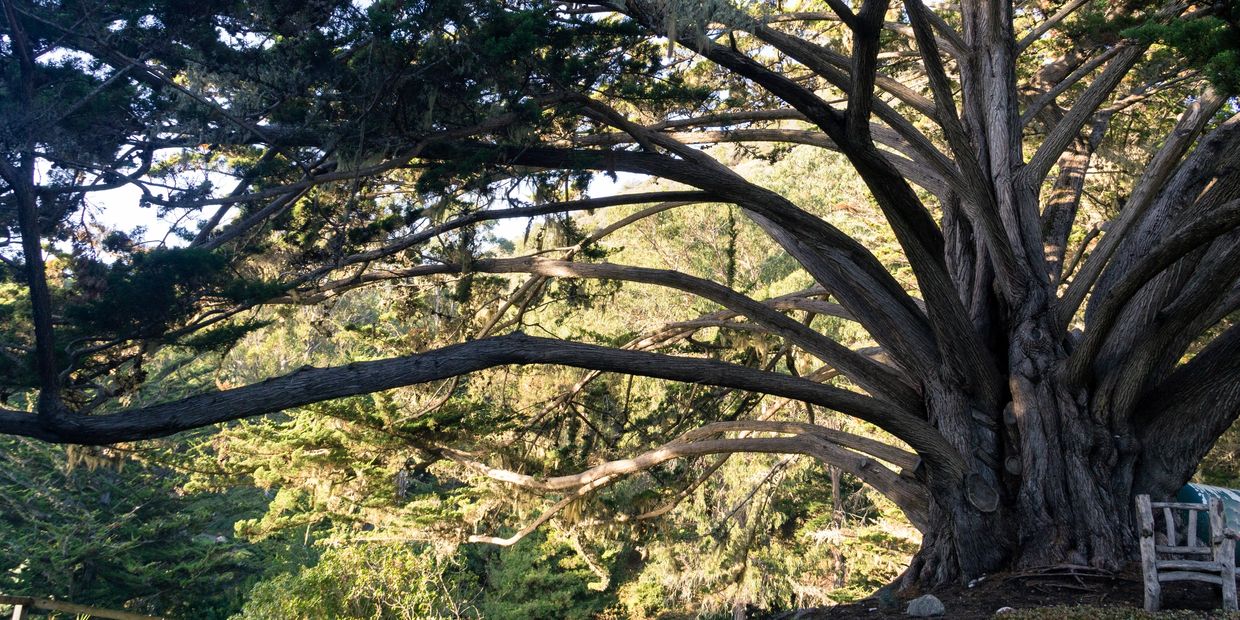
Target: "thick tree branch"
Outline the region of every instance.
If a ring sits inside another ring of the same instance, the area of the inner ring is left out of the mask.
[[[1177,369],[1166,380],[1150,388],[1138,414],[1141,455],[1133,492],[1164,495],[1172,494],[1191,477],[1198,464],[1222,433],[1231,426],[1240,414],[1240,325],[1234,325],[1218,337],[1192,359]]]
[[[1217,210],[1197,219],[1167,237],[1097,301],[1097,312],[1092,314],[1085,338],[1069,360],[1067,367],[1067,377],[1078,386],[1082,382],[1124,307],[1135,294],[1155,276],[1181,258],[1240,225],[1240,200],[1233,200],[1220,206]]]
[[[803,144],[840,152],[840,148],[830,137],[819,131],[771,128],[712,130],[669,133],[669,137],[685,144],[711,144],[737,142],[765,142]],[[944,195],[948,188],[947,181],[912,159],[887,152],[882,153],[898,171],[912,182],[936,195]],[[888,128],[881,126],[872,126],[871,130],[874,134],[878,143],[910,156],[907,144]],[[587,136],[575,141],[579,146],[609,146],[631,142],[623,133],[607,133]]]
[[[1101,142],[1111,117],[1107,116],[1096,120],[1088,137],[1078,137],[1058,161],[1059,172],[1051,189],[1042,213],[1042,233],[1045,244],[1049,274],[1053,285],[1057,286],[1064,276],[1064,260],[1070,234],[1076,219],[1084,188],[1085,178],[1095,151]],[[1088,243],[1088,239],[1082,244],[1082,248]]]
[[[858,354],[774,309],[717,283],[674,271],[601,263],[584,263],[528,258],[476,260],[464,267],[458,264],[427,265],[394,271],[390,277],[409,277],[439,273],[459,273],[469,270],[485,273],[527,273],[547,277],[574,278],[601,278],[659,285],[691,293],[719,304],[761,325],[782,336],[835,367],[872,394],[888,399],[916,416],[921,408],[921,397],[895,373],[886,367]]]
[[[501,365],[520,364],[555,364],[752,391],[807,401],[870,422],[908,443],[949,485],[963,475],[959,456],[927,422],[876,399],[811,381],[715,361],[632,351],[527,336],[516,333],[454,345],[422,354],[323,368],[303,368],[293,373],[240,388],[210,392],[167,403],[101,415],[71,417],[49,420],[19,411],[0,410],[0,433],[27,436],[53,442],[98,445],[155,438],[237,419],[262,415],[318,402],[440,380]]]
[[[1039,146],[1027,164],[1019,173],[1019,180],[1030,187],[1037,187],[1043,181],[1058,158],[1076,137],[1098,108],[1105,101],[1144,54],[1147,46],[1136,43],[1130,43],[1114,57],[1084,91],[1064,117],[1058,122]]]
[[[717,434],[732,432],[764,432],[811,435],[852,450],[875,457],[911,472],[919,465],[918,457],[914,454],[880,441],[815,424],[789,421],[759,420],[743,420],[712,423],[685,433],[677,441],[694,441],[707,438]]]
[[[1000,286],[1011,294],[1013,283],[1017,280],[1015,259],[1006,241],[995,195],[990,191],[988,181],[977,155],[977,148],[971,141],[955,107],[952,86],[939,56],[938,48],[931,33],[928,16],[932,13],[920,0],[910,0],[906,3],[913,28],[938,106],[938,119],[954,155],[964,181],[960,191],[968,198],[960,203],[975,229],[983,234],[995,265]]]
[[[1174,129],[1145,168],[1125,207],[1110,224],[1107,231],[1070,283],[1057,305],[1057,320],[1060,327],[1067,326],[1107,266],[1114,252],[1124,244],[1133,244],[1131,236],[1160,196],[1172,201],[1185,199],[1215,165],[1218,154],[1226,151],[1240,133],[1240,115],[1234,116],[1208,135],[1183,165],[1176,167],[1212,117],[1222,106],[1225,98],[1211,88],[1189,106],[1180,117]],[[1168,181],[1174,172],[1175,176],[1169,188]]]

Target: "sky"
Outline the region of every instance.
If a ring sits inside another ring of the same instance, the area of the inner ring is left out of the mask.
[[[145,247],[153,247],[162,243],[172,246],[182,245],[186,242],[168,233],[174,225],[175,214],[162,218],[157,215],[157,209],[153,206],[140,206],[141,192],[133,185],[120,188],[91,194],[86,200],[99,221],[107,226],[129,232],[138,226],[145,229],[144,234],[135,238]],[[645,180],[644,176],[621,172],[613,179],[607,174],[595,174],[588,189],[589,197],[603,197],[621,193]],[[523,219],[498,220],[493,229],[494,234],[499,238],[515,240],[524,236],[527,229],[527,220]],[[231,180],[221,176],[219,185],[225,192],[231,189]],[[191,222],[182,222],[182,226],[192,231],[198,230],[198,225]],[[204,211],[205,216],[214,213],[214,208]],[[230,214],[224,222],[230,221],[234,214]]]

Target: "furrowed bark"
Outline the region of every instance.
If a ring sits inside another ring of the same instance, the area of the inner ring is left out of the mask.
[[[1140,433],[1141,447],[1140,464],[1133,491],[1159,497],[1171,496],[1194,472],[1200,461],[1222,433],[1233,424],[1240,413],[1240,326],[1232,326],[1194,357],[1147,393],[1147,404],[1137,414],[1143,422]]]
[[[1190,186],[1200,181],[1203,168],[1208,169],[1235,134],[1240,132],[1240,116],[1234,117],[1211,133],[1188,160],[1177,169],[1178,164],[1212,116],[1223,104],[1224,98],[1211,89],[1182,114],[1174,130],[1146,167],[1123,210],[1069,284],[1068,288],[1058,302],[1058,325],[1067,327],[1118,248],[1131,243],[1134,228],[1146,219],[1146,214],[1160,194],[1174,199],[1191,194]]]

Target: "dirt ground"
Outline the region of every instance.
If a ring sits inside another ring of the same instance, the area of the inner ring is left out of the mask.
[[[1010,607],[1019,610],[1060,606],[1126,606],[1136,613],[1143,608],[1143,595],[1139,570],[1113,574],[1083,567],[1064,567],[1044,571],[991,575],[971,585],[930,591],[944,603],[946,613],[942,618],[959,619],[993,618],[999,608]],[[904,613],[909,597],[879,596],[856,603],[771,616],[783,620],[870,620],[884,618],[909,618]],[[1220,595],[1217,587],[1207,584],[1177,582],[1163,585],[1162,609],[1199,611],[1203,617],[1219,617]]]

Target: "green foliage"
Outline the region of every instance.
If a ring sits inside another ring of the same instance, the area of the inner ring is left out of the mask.
[[[200,332],[193,333],[181,340],[178,344],[187,347],[196,352],[221,351],[229,348],[248,333],[264,327],[270,323],[267,321],[244,321],[235,323],[231,323]]]
[[[230,272],[227,259],[222,254],[195,248],[173,249],[161,249],[133,254],[131,260],[103,266],[89,259],[81,259],[103,269],[96,269],[90,292],[85,292],[66,307],[66,313],[77,329],[85,333],[106,334],[121,338],[153,337],[182,322],[197,309],[200,301],[207,296],[241,303],[254,302],[271,297],[283,289],[277,284],[241,278]]]
[[[1160,42],[1174,50],[1187,61],[1189,65],[1202,71],[1209,80],[1224,93],[1230,95],[1240,94],[1240,2],[1232,0],[1214,3],[1218,14],[1200,16],[1190,19],[1178,19],[1163,23],[1152,21],[1123,31],[1123,35],[1151,42]]]
[[[1240,424],[1235,424],[1222,434],[1210,451],[1201,462],[1192,480],[1206,484],[1232,488],[1240,488]]]
[[[483,618],[499,620],[550,620],[554,619],[583,620],[593,617],[611,602],[611,596],[589,589],[588,585],[594,577],[580,557],[564,543],[538,533],[511,547],[500,550],[493,560],[488,563],[486,591],[479,606]]]
[[[0,443],[0,504],[0,538],[0,588],[5,594],[53,597],[80,603],[153,614],[210,619],[224,618],[240,607],[246,592],[269,572],[281,570],[283,561],[297,557],[296,546],[278,538],[256,546],[233,536],[233,521],[262,511],[267,500],[254,488],[223,489],[213,493],[185,492],[181,474],[156,464],[133,460],[121,451],[51,446],[22,439],[5,438]]]
[[[0,281],[0,346],[3,350],[0,354],[0,402],[6,402],[14,392],[37,383],[32,361],[27,353],[33,343],[29,296],[24,286],[11,282]]]
[[[417,543],[370,543],[328,548],[314,565],[279,575],[254,587],[242,611],[234,618],[248,620],[409,620],[478,617],[473,601],[477,598],[479,587],[477,576],[451,557],[440,556],[432,547]]]

